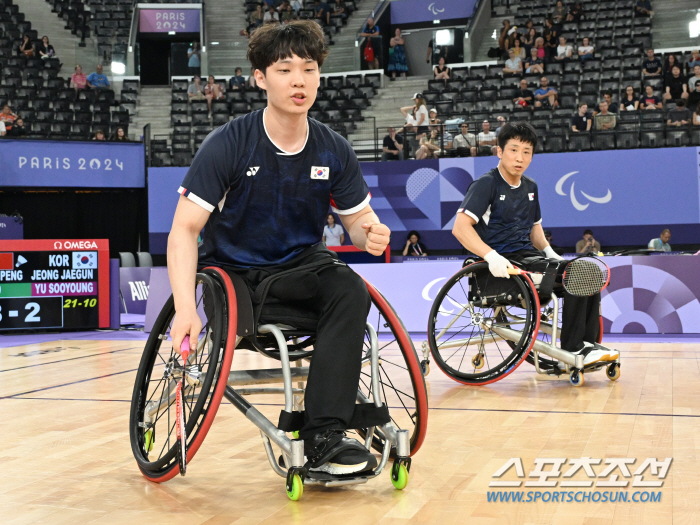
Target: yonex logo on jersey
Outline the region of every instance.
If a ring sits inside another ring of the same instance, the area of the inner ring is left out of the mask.
[[[329,167],[320,167],[312,166],[310,178],[318,180],[328,180],[329,176]]]
[[[503,201],[505,200],[506,196],[504,195],[500,195],[500,200]]]
[[[528,193],[529,200],[532,201],[534,200],[534,193]]]
[[[251,167],[247,170],[246,175],[249,176],[255,176],[259,169],[259,166],[255,166],[257,167]]]

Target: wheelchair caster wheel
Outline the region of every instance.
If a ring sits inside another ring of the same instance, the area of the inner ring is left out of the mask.
[[[302,479],[300,475],[295,472],[291,477],[291,484],[289,478],[287,484],[287,494],[290,500],[294,501],[298,501],[302,497],[303,493],[303,483]]]
[[[425,360],[421,361],[421,370],[424,377],[428,375],[430,371],[430,364],[428,360]]]
[[[475,369],[480,369],[484,367],[485,362],[484,358],[482,354],[477,354],[472,358],[471,362]]]
[[[408,469],[404,463],[395,464],[391,471],[391,480],[394,487],[398,490],[403,490],[407,486],[409,478]]]
[[[611,381],[615,381],[620,378],[621,372],[620,365],[617,363],[611,363],[606,369],[606,375]]]
[[[583,385],[584,383],[584,374],[578,370],[572,370],[569,377],[570,383],[574,386],[579,387]]]

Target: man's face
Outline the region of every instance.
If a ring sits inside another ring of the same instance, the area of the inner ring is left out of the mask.
[[[79,66],[75,68],[75,72],[79,75],[82,74],[82,68]]]
[[[647,56],[649,60],[652,60],[654,57],[654,51],[653,49],[649,49],[648,51],[647,49]]]
[[[103,70],[103,69],[101,65],[97,65],[96,70],[96,71],[98,74],[102,74]]]
[[[585,115],[587,113],[588,107],[586,104],[583,104],[579,109],[581,115]]]
[[[281,59],[269,66],[264,75],[261,70],[255,70],[255,76],[258,86],[267,91],[268,105],[280,111],[292,114],[305,114],[314,103],[320,82],[320,70],[316,61],[309,59],[303,59],[293,54],[291,58]]]
[[[520,87],[522,90],[526,90],[527,88],[527,81],[524,81],[524,80],[520,82]]]
[[[695,86],[695,88],[696,92],[700,92],[700,81],[696,81]]]
[[[541,82],[540,80],[541,87],[546,88],[548,85],[548,80],[546,77],[542,77]]]
[[[566,42],[566,39],[564,37],[560,37],[559,40],[559,42],[561,46],[565,46]]]
[[[668,243],[671,237],[671,233],[669,232],[665,232],[660,235],[660,238],[663,243]]]
[[[505,118],[502,116],[498,116],[497,119],[498,123],[501,124],[505,123]]]
[[[585,233],[583,237],[585,241],[589,242],[593,242],[594,240],[594,238],[592,234],[588,233]]]
[[[675,65],[672,69],[672,73],[675,78],[679,77],[680,73],[680,69],[676,66]]]
[[[396,132],[395,128],[390,127],[390,128],[387,129],[388,134],[393,136]]]
[[[482,128],[484,132],[484,133],[488,133],[490,129],[490,123],[487,121],[486,121],[482,123]]]
[[[372,18],[368,18],[367,23],[370,28],[374,26],[374,20]]]
[[[239,68],[238,67],[235,71],[235,75],[238,76],[240,76],[242,74],[242,70]]]
[[[460,125],[461,134],[466,135],[468,132],[468,125],[464,124]]]
[[[599,103],[600,112],[603,114],[606,114],[608,110],[608,103],[604,100]]]
[[[608,105],[608,107],[610,103],[612,99],[612,98],[610,94],[604,94],[604,99]]]
[[[22,119],[20,119],[22,118],[18,119],[17,118],[16,125],[20,127],[24,126],[24,123]]]
[[[497,154],[505,171],[513,175],[523,175],[532,161],[532,157],[534,152],[531,144],[522,141],[519,139],[516,138],[508,140],[504,149],[497,147]]]
[[[700,77],[700,65],[695,65],[693,69],[694,73],[694,76],[699,77]]]
[[[653,90],[652,86],[646,86],[646,93],[649,97],[653,96]]]

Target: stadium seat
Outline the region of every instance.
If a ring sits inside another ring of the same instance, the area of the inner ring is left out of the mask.
[[[568,145],[568,151],[587,151],[591,149],[591,137],[589,133],[580,132],[578,133],[572,133],[569,138]]]
[[[641,132],[641,147],[648,148],[662,147],[665,145],[664,134],[662,130],[644,130],[644,128]]]
[[[666,129],[666,146],[671,147],[677,147],[686,146],[690,145],[690,140],[689,131],[686,129]]]
[[[616,144],[615,141],[615,132],[594,132],[592,136],[592,145],[593,149],[599,150],[610,149],[615,149]]]

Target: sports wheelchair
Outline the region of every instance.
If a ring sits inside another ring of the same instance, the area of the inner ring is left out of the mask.
[[[511,275],[510,279],[496,278],[490,273],[487,263],[479,259],[467,259],[461,269],[447,281],[436,296],[431,309],[428,326],[428,339],[422,343],[423,356],[422,367],[425,373],[429,372],[429,358],[431,353],[439,368],[448,376],[458,382],[471,385],[486,385],[506,377],[525,361],[533,365],[539,374],[559,376],[567,373],[572,386],[584,385],[584,374],[605,368],[607,377],[614,382],[621,376],[619,356],[616,361],[600,361],[584,367],[582,355],[575,355],[557,346],[557,338],[561,329],[562,295],[561,274],[557,280],[556,272]],[[602,349],[603,320],[600,316],[597,343]]]
[[[313,359],[314,327],[318,319],[289,306],[288,312],[300,319],[308,318],[295,327],[271,321],[264,304],[254,307],[248,287],[240,276],[210,266],[196,275],[198,312],[204,324],[196,351],[191,352],[185,364],[167,339],[175,313],[173,297],[169,298],[158,317],[145,347],[136,377],[130,412],[130,438],[133,454],[143,475],[152,482],[164,482],[183,472],[202,444],[224,396],[260,430],[265,451],[272,469],[286,480],[287,495],[293,500],[301,498],[304,483],[337,486],[365,483],[380,474],[391,458],[391,480],[396,489],[403,489],[407,485],[412,456],[420,448],[426,433],[428,409],[425,383],[411,338],[393,309],[377,289],[365,281],[373,305],[366,325],[361,374],[353,422],[364,421],[351,429],[367,448],[382,454],[375,470],[351,475],[338,476],[308,470],[302,440],[298,439],[298,431],[303,424],[302,409],[309,368],[305,362]],[[280,362],[279,368],[243,370],[233,362],[234,349],[253,351]],[[176,387],[184,375],[182,394],[186,433],[185,452],[180,452],[175,434]],[[278,425],[274,424],[253,405],[263,395],[277,396],[277,402],[284,405]],[[372,423],[356,415],[369,407],[383,408],[389,422]],[[282,450],[278,457],[273,447]],[[276,304],[273,314],[281,311]]]

